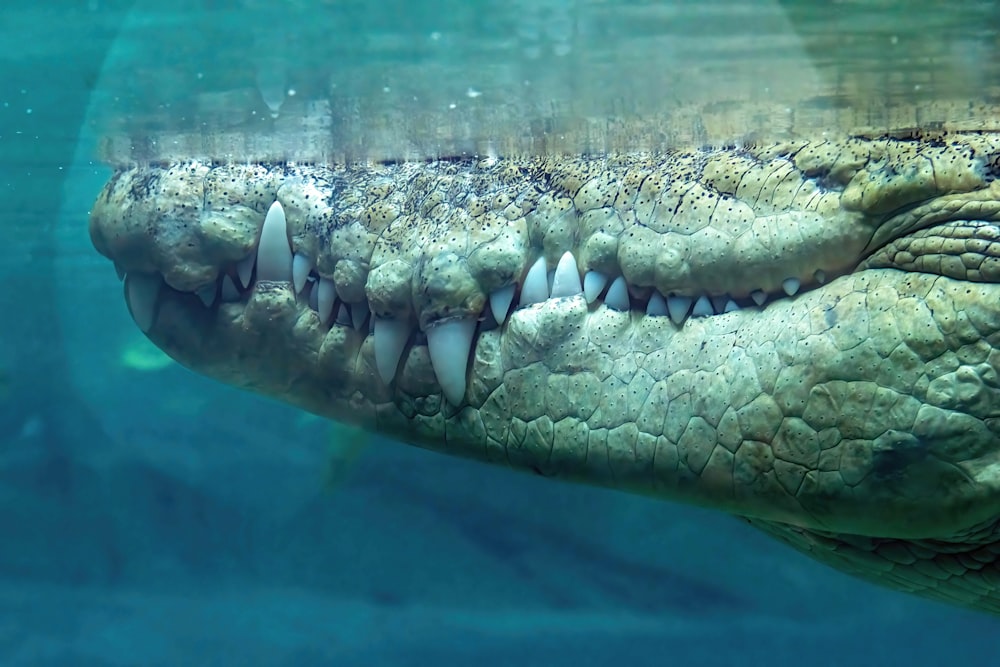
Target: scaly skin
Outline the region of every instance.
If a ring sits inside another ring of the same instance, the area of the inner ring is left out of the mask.
[[[469,160],[360,166],[228,165],[189,163],[122,168],[107,185],[91,213],[94,246],[126,273],[126,297],[151,339],[181,363],[223,381],[425,447],[558,477],[717,508],[742,517],[824,562],[884,584],[990,612],[1000,612],[1000,243],[1000,134],[956,133],[895,138],[863,138],[599,158]],[[356,314],[408,325],[414,332],[388,385],[376,370],[374,335],[321,319],[287,281],[257,280],[238,294],[218,287],[255,248],[265,214],[276,199],[285,213],[292,245]],[[515,309],[499,327],[490,326],[488,295],[507,284],[521,285],[536,258],[544,255],[551,270],[565,251],[572,251],[581,274],[593,269],[628,281],[632,307],[624,313],[574,295]],[[483,317],[471,352],[464,397],[454,405],[442,396],[423,334],[441,321]],[[669,317],[644,314],[652,293],[730,295],[742,309],[675,324]],[[787,298],[781,284],[793,276],[803,291]],[[762,308],[749,299],[758,288],[772,295]]]

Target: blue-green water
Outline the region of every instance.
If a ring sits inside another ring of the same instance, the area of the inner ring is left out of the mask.
[[[620,109],[640,118],[667,104],[703,103],[716,89],[687,79],[690,44],[679,37],[707,24],[716,36],[711,70],[725,73],[727,60],[760,75],[768,61],[811,64],[766,86],[759,81],[737,96],[757,102],[771,94],[794,98],[799,84],[811,95],[873,59],[898,31],[904,41],[929,18],[895,13],[888,2],[857,31],[830,20],[830,34],[811,42],[794,28],[825,23],[788,4],[592,2],[476,3],[145,3],[65,0],[0,13],[0,186],[8,211],[0,267],[0,660],[3,665],[780,665],[992,664],[998,627],[996,620],[875,588],[827,570],[723,515],[593,489],[554,484],[381,442],[371,445],[349,474],[330,480],[330,425],[196,376],[153,355],[128,318],[113,269],[88,246],[86,211],[108,172],[97,159],[105,132],[142,140],[103,148],[115,160],[220,146],[235,151],[273,150],[307,119],[332,115],[336,141],[318,152],[480,150],[549,108],[565,127]],[[999,44],[990,3],[969,4],[976,26],[939,14],[939,40],[929,60],[912,50],[891,81],[942,96],[946,83],[991,96],[999,83],[986,50]],[[769,57],[753,39],[728,56],[719,30],[742,34],[756,15],[781,47]],[[814,45],[846,33],[860,56],[848,68]],[[276,86],[282,103],[274,120],[265,94]],[[594,148],[579,136],[545,145]],[[885,80],[889,73],[875,66],[857,80]],[[963,62],[963,77],[932,76]],[[579,75],[602,66],[606,73],[586,82]],[[333,100],[328,111],[308,105],[322,99]]]

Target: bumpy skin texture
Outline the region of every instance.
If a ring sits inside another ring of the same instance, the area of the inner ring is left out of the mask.
[[[1000,612],[1000,219],[1000,135],[961,133],[822,141],[593,158],[467,160],[357,166],[174,164],[122,168],[110,181],[91,212],[93,244],[124,272],[132,309],[153,312],[147,335],[181,363],[220,380],[428,448],[564,478],[718,508],[742,517],[824,562],[893,587],[991,612]],[[565,251],[573,252],[579,270],[626,278],[632,307],[624,312],[572,295],[516,309],[497,327],[485,315],[470,354],[465,398],[456,406],[443,399],[422,333],[440,322],[484,314],[492,291],[521,282],[539,255],[552,269]],[[265,213],[276,199],[286,213],[291,245],[355,312],[407,325],[414,332],[388,385],[375,370],[375,334],[323,320],[287,282],[257,281],[227,298],[220,284],[255,247]],[[647,301],[655,294],[730,296],[741,309],[682,322],[644,313]],[[794,278],[804,289],[790,298],[781,293],[784,280]],[[762,308],[747,298],[757,289],[772,296]]]

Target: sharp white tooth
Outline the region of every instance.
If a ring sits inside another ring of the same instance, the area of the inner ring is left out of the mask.
[[[453,405],[459,405],[464,398],[466,386],[466,375],[469,353],[476,326],[476,318],[458,318],[444,321],[427,328],[426,333],[429,355],[435,375],[446,399]]]
[[[368,302],[366,301],[352,304],[350,309],[352,322],[354,328],[359,331],[363,329],[366,322],[369,318],[370,311]]]
[[[481,331],[491,331],[496,329],[501,325],[497,323],[492,313],[492,308],[486,307],[478,319],[478,325]]]
[[[334,304],[337,297],[334,282],[328,278],[321,277],[313,292],[317,294],[317,309],[321,322],[325,323],[328,322],[333,311]]]
[[[205,306],[209,308],[214,305],[217,293],[216,285],[214,283],[197,291],[196,294]]]
[[[319,291],[318,282],[313,280],[309,280],[305,288],[305,292],[307,295],[307,302],[310,308],[318,313],[319,309],[318,295]]]
[[[692,297],[677,295],[668,295],[667,300],[668,315],[673,323],[679,326],[683,324],[687,317],[692,301]]]
[[[292,254],[288,240],[286,219],[281,204],[275,201],[269,209],[262,228],[257,250],[257,281],[269,281],[292,282]]]
[[[157,311],[157,303],[160,290],[163,284],[162,278],[157,274],[153,275],[147,274],[127,274],[124,285],[126,301],[133,319],[140,330],[146,334],[154,324]]]
[[[344,303],[340,303],[335,322],[338,324],[344,326],[351,326],[353,325],[349,309]]]
[[[234,302],[240,300],[240,293],[232,278],[228,274],[223,276],[222,284],[221,297],[223,302]]]
[[[511,284],[494,290],[490,295],[490,306],[494,319],[498,324],[502,324],[506,321],[515,292],[515,285]]]
[[[115,261],[114,267],[119,281],[123,281],[126,275],[126,271]]]
[[[374,316],[374,348],[376,368],[381,379],[387,386],[391,383],[395,375],[402,353],[411,333],[411,327],[407,321]]]
[[[710,316],[715,314],[710,301],[705,295],[699,297],[695,303],[691,313],[691,317],[701,317]]]
[[[529,270],[522,285],[519,304],[520,308],[526,306],[544,301],[548,298],[549,292],[546,271],[546,265],[544,257],[539,257]]]
[[[800,286],[800,282],[797,278],[789,277],[782,282],[782,287],[787,296],[794,296],[799,290]]]
[[[732,311],[739,310],[739,306],[734,300],[730,298],[726,303],[723,312],[727,313]]]
[[[237,263],[237,274],[241,287],[246,288],[249,286],[256,260],[257,253],[254,251]]]
[[[814,280],[818,283],[823,285],[826,281],[826,273],[821,269],[819,269],[814,272]]]
[[[293,257],[292,266],[292,274],[295,293],[298,294],[302,292],[310,272],[312,271],[313,265],[312,261],[307,257],[300,253],[295,253]]]
[[[669,311],[664,297],[658,292],[654,291],[651,296],[647,305],[646,314],[653,316],[667,316]]]
[[[555,270],[551,291],[550,298],[556,298],[574,296],[580,294],[583,290],[575,259],[571,252],[565,252],[560,259]]]
[[[627,286],[623,277],[619,275],[611,284],[605,297],[605,305],[614,310],[622,312],[629,310],[630,306],[630,301]]]
[[[767,298],[767,294],[762,290],[757,290],[751,291],[750,296],[751,298],[757,306],[762,306]]]
[[[603,291],[609,280],[605,274],[593,270],[587,272],[584,277],[584,291],[585,297],[588,303],[593,303],[600,295]]]

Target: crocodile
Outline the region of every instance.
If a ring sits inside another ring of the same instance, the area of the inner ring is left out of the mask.
[[[986,131],[916,131],[633,153],[536,157],[479,157],[351,164],[182,160],[123,165],[115,171],[92,207],[89,230],[95,248],[115,263],[133,319],[153,342],[182,364],[214,379],[418,446],[552,477],[704,506],[730,513],[824,563],[882,585],[986,612],[1000,613],[1000,174],[1000,134]]]

